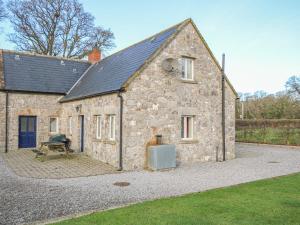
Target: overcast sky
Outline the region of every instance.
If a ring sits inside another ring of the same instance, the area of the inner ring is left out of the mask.
[[[187,18],[192,18],[209,45],[216,57],[220,60],[223,51],[226,55],[226,72],[233,85],[238,92],[252,92],[263,89],[271,94],[284,89],[284,84],[288,77],[294,75],[300,75],[300,1],[296,0],[222,0],[203,1],[197,0],[159,0],[143,1],[139,0],[111,1],[81,0],[85,9],[95,16],[97,25],[101,25],[105,28],[111,28],[115,35],[115,42],[117,47],[110,52],[115,52],[179,22]],[[9,23],[5,21],[0,37],[0,48],[9,49],[15,49],[6,39],[6,35],[11,29]]]

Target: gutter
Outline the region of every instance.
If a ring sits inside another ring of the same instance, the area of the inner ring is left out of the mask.
[[[122,150],[123,144],[123,107],[124,99],[122,95],[120,94],[125,90],[121,89],[118,93],[118,97],[120,98],[120,120],[119,125],[120,123],[119,132],[119,162],[119,166],[118,171],[122,171],[123,169],[123,148]]]
[[[9,112],[8,114],[9,98],[9,93],[10,92],[6,91],[6,98],[5,113],[5,153],[9,152],[8,151],[8,129],[9,125],[8,116]]]
[[[222,57],[222,90],[222,145],[223,157],[223,161],[227,160],[226,159],[226,141],[225,118],[225,78],[225,54],[223,54]]]
[[[21,90],[17,90],[5,88],[6,89],[0,89],[0,92],[6,92],[8,91],[12,93],[22,93],[29,94],[27,93],[32,94],[38,94],[51,95],[49,94],[54,95],[65,95],[65,93],[54,92],[50,92],[36,91]]]

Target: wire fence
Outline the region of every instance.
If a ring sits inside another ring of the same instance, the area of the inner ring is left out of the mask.
[[[300,119],[281,119],[279,120],[236,120],[236,141],[238,142],[261,143],[270,144],[291,145],[295,145],[300,146]]]

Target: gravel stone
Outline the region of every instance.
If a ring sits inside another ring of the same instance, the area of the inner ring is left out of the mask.
[[[59,179],[39,179],[20,177],[11,172],[0,156],[0,224],[6,225],[15,224],[24,224],[36,222],[92,210],[105,209],[131,203],[140,202],[146,200],[179,195],[232,185],[267,178],[300,172],[300,149],[293,149],[286,147],[262,146],[238,144],[236,146],[237,155],[236,159],[224,162],[219,162],[195,163],[191,165],[185,165],[173,170],[158,172],[139,171],[86,177]],[[117,182],[129,182],[131,185],[121,187],[112,185]],[[279,163],[269,163],[271,160]]]

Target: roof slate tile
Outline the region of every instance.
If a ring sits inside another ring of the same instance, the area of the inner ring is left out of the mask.
[[[179,25],[177,25],[166,30],[156,35],[136,44],[105,58],[98,63],[93,66],[89,70],[82,78],[62,100],[62,101],[66,101],[78,99],[86,97],[114,91],[118,91],[127,80],[151,57],[162,45],[164,43],[176,32]]]
[[[3,51],[3,60],[4,70],[5,88],[6,90],[39,92],[65,94],[74,84],[90,65],[90,63],[83,61],[81,62],[77,60],[65,60],[58,58],[41,56],[37,55],[32,55],[15,52]]]

